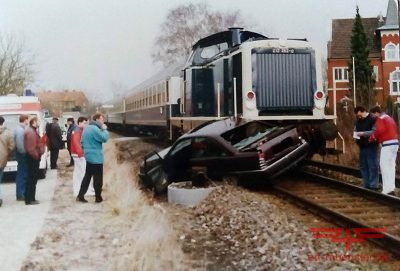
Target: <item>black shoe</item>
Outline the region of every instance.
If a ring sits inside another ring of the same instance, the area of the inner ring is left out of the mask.
[[[95,202],[98,203],[102,202],[103,200],[101,196],[100,197],[96,197]]]
[[[396,196],[395,192],[394,191],[390,191],[392,192],[387,193],[387,195]]]
[[[86,203],[89,202],[83,197],[78,196],[76,199],[76,201]]]
[[[20,201],[24,201],[24,197],[17,197],[17,199],[15,200]]]
[[[29,202],[25,202],[26,205],[36,205],[40,203],[39,201],[35,200]]]

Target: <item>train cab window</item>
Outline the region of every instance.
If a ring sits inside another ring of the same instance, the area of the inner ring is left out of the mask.
[[[196,65],[200,65],[212,60],[215,57],[222,52],[228,49],[228,43],[226,42],[221,42],[223,43],[215,44],[205,47],[201,47],[197,48],[193,55],[193,64]]]
[[[228,48],[227,43],[224,43],[220,44],[214,45],[207,47],[203,48],[201,52],[201,58],[206,59],[212,58],[212,57],[216,55],[222,51],[226,50]]]

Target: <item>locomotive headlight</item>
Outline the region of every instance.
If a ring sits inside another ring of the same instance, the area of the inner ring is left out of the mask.
[[[255,97],[256,97],[254,92],[252,91],[248,91],[246,94],[246,96],[245,105],[247,109],[254,109],[256,108]]]
[[[255,93],[253,91],[249,91],[246,96],[248,100],[253,100],[255,97]]]
[[[318,100],[323,99],[325,96],[324,92],[320,90],[319,90],[315,92],[314,97]]]
[[[323,109],[325,107],[326,97],[324,92],[320,90],[319,90],[315,92],[314,97],[315,107],[319,109]]]

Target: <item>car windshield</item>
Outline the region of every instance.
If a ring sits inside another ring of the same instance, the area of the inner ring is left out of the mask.
[[[258,132],[254,135],[243,139],[237,143],[233,145],[236,148],[240,150],[247,146],[251,145],[253,143],[258,141],[264,137],[271,132],[275,128],[271,128],[263,132]]]
[[[263,123],[257,122],[252,122],[245,125],[240,126],[225,133],[221,135],[221,136],[232,144],[232,146],[239,150],[242,150],[250,146],[265,137],[269,134],[279,128],[276,127],[272,127]]]

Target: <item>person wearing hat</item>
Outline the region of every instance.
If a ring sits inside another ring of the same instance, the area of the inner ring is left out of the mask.
[[[53,117],[52,121],[53,122],[46,125],[46,132],[48,140],[47,142],[49,150],[50,150],[50,165],[51,169],[57,169],[57,162],[60,148],[62,148],[63,143],[62,138],[62,134],[61,129],[58,123],[58,118],[54,117]]]

